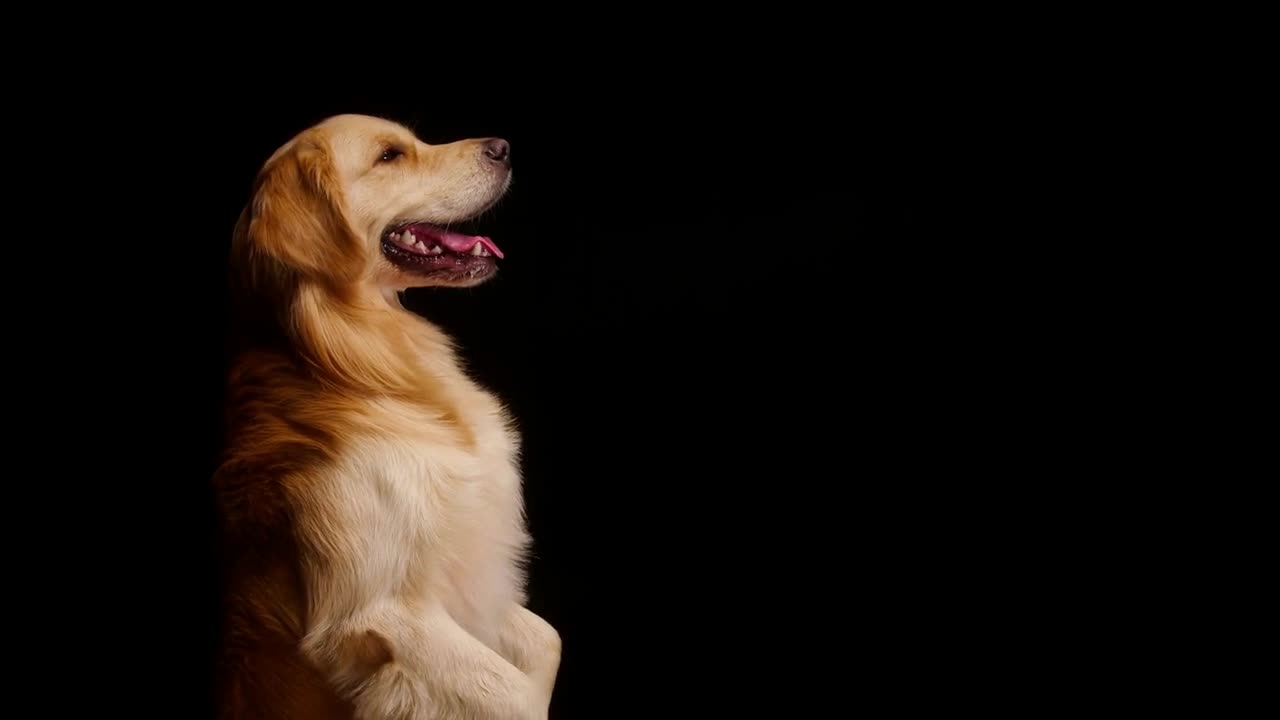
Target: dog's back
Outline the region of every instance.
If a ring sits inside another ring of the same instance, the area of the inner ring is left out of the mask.
[[[287,485],[301,481],[327,459],[325,428],[305,421],[321,412],[325,396],[309,384],[284,353],[251,352],[238,358],[231,374],[228,449],[214,483],[220,507],[224,572],[224,621],[217,676],[220,718],[350,718],[353,710],[329,686],[327,680],[297,651],[305,630],[305,601]]]

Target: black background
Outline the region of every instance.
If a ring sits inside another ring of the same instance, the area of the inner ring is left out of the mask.
[[[1023,577],[1040,560],[1012,537],[1039,521],[1035,504],[1012,519],[998,509],[991,480],[1017,470],[1016,452],[1043,441],[1026,410],[1032,391],[1020,381],[1030,348],[1005,346],[1028,319],[999,303],[982,248],[958,235],[948,196],[968,178],[937,155],[957,142],[951,106],[920,84],[814,60],[784,73],[719,66],[597,75],[593,68],[476,76],[446,88],[257,81],[130,85],[77,130],[103,157],[75,181],[104,199],[95,215],[114,241],[88,250],[101,262],[73,297],[77,333],[105,332],[109,341],[89,344],[60,333],[91,380],[76,413],[81,461],[94,468],[81,496],[92,519],[93,616],[70,630],[95,633],[104,656],[143,654],[92,696],[106,706],[205,717],[209,651],[217,626],[208,477],[217,463],[222,392],[225,255],[233,224],[260,163],[289,136],[330,114],[362,111],[407,123],[429,142],[498,135],[511,141],[515,184],[487,227],[507,255],[495,280],[475,290],[411,292],[408,304],[454,334],[474,375],[508,403],[524,432],[527,503],[536,546],[531,572],[532,607],[559,628],[566,646],[552,717],[718,716],[789,706],[786,716],[816,715],[819,704],[916,706],[990,691],[1011,669],[960,682],[1033,590],[1003,591],[1010,576]],[[83,584],[73,579],[65,617],[82,618]],[[52,416],[49,431],[66,430],[66,420]],[[1016,627],[1004,644],[1026,640]]]

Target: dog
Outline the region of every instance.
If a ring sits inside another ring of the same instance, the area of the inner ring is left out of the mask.
[[[225,453],[213,479],[220,512],[225,602],[216,687],[220,718],[405,720],[547,718],[560,661],[559,632],[526,607],[527,532],[519,467],[520,438],[506,406],[466,374],[453,342],[438,326],[402,307],[401,293],[414,287],[474,287],[491,278],[504,254],[491,238],[458,232],[456,225],[486,212],[505,195],[512,178],[510,143],[495,137],[428,145],[401,123],[372,116],[340,114],[299,132],[265,160],[232,235],[229,284],[235,331],[227,386],[228,418]]]

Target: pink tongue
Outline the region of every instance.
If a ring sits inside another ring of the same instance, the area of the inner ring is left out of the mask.
[[[477,242],[482,243],[485,248],[500,259],[504,257],[502,253],[493,241],[487,237],[479,236],[472,236],[446,231],[433,230],[430,234],[441,244],[454,252],[462,254],[469,254]]]

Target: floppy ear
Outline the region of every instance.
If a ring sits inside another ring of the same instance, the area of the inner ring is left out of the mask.
[[[323,282],[344,283],[357,279],[363,269],[364,259],[361,240],[353,230],[347,216],[336,170],[324,143],[316,139],[304,137],[269,162],[258,176],[252,203],[248,211],[247,238],[253,253],[265,255],[306,279]]]

